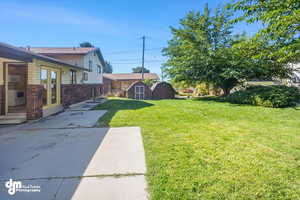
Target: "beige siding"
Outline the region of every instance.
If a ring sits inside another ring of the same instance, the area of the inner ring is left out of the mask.
[[[31,85],[39,85],[41,83],[40,80],[40,68],[37,64],[36,62],[31,62],[33,63],[28,63],[28,84]]]
[[[61,60],[76,66],[84,67],[84,59],[82,55],[54,55],[52,56],[51,54],[51,57]]]
[[[65,68],[62,69],[62,75],[61,73],[62,80],[61,80],[62,82],[60,83],[65,84],[71,84],[71,80],[70,69],[65,67]]]
[[[90,52],[90,53],[84,56],[84,67],[87,69],[89,69],[89,61],[92,61],[93,70],[92,72],[88,72],[88,81],[84,81],[84,83],[93,84],[98,84],[103,83],[103,67],[99,59],[97,54],[94,52]],[[101,66],[101,74],[97,73],[97,65]]]

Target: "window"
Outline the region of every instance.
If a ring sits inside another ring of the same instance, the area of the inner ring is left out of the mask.
[[[70,72],[71,80],[71,84],[76,84],[77,82],[76,71],[72,70]]]
[[[101,74],[101,70],[102,72],[101,68],[102,69],[100,65],[97,65],[97,73]]]
[[[89,72],[92,72],[93,70],[93,66],[92,61],[89,61]]]
[[[83,80],[86,81],[88,80],[88,73],[87,72],[83,72]]]
[[[56,104],[57,102],[57,72],[51,71],[51,104]]]
[[[48,86],[48,70],[42,69],[41,70],[41,82],[43,86],[43,92],[42,97],[44,107],[46,104],[47,106],[47,102]]]
[[[144,99],[144,86],[135,86],[135,99],[140,100]]]
[[[42,68],[41,71],[41,82],[43,86],[42,101],[43,99],[43,106],[46,106],[60,103],[60,72],[54,69],[46,68]]]

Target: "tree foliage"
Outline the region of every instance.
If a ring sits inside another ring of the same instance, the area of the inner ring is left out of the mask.
[[[155,83],[157,82],[157,80],[149,79],[144,79],[144,81],[143,81],[146,85],[150,87]]]
[[[89,42],[85,41],[87,42],[84,42],[80,43],[80,47],[94,47],[94,45],[93,45]]]
[[[241,44],[249,40],[245,34],[235,35],[232,34],[232,14],[230,10],[223,8],[217,8],[212,16],[206,4],[203,13],[197,12],[191,12],[184,18],[180,22],[180,28],[175,28],[171,27],[173,37],[168,43],[168,47],[163,50],[164,55],[170,57],[165,64],[165,72],[173,79],[179,81],[183,80],[189,83],[199,83],[206,82],[222,89],[225,95],[229,94],[232,88],[245,81],[253,78],[279,76],[282,68],[277,64],[271,60],[261,60],[249,57],[246,47]]]
[[[104,65],[103,73],[112,73],[113,72],[113,68],[110,62],[106,61],[105,62],[105,67]]]
[[[242,15],[235,20],[236,22],[244,20],[249,23],[263,22],[263,27],[251,40],[244,44],[246,46],[250,49],[252,49],[253,56],[259,59],[270,59],[282,63],[286,63],[299,61],[300,53],[300,0],[263,0],[265,1],[257,0],[238,0],[237,2],[229,6],[231,8],[235,11],[242,11]]]
[[[135,73],[142,73],[142,67],[134,67],[136,68],[132,68],[132,72]],[[150,73],[150,70],[145,68],[144,69],[144,73]]]

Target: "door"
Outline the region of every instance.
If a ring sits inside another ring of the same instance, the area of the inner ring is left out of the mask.
[[[43,86],[43,96],[42,98],[43,102],[43,106],[46,107],[48,106],[60,104],[60,72],[57,70],[49,68],[42,68],[41,71],[41,82]]]
[[[143,100],[145,95],[145,93],[144,95],[145,91],[144,86],[135,86],[135,99],[139,100]]]

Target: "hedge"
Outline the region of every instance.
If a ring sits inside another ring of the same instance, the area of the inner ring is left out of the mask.
[[[298,102],[299,104],[300,96],[300,91],[299,89],[295,87],[291,87],[280,85],[274,85],[272,86],[251,86],[243,90],[240,90],[233,93],[225,97],[225,101],[231,102],[232,103],[245,104],[249,104],[259,106],[278,108],[281,108],[295,106]]]

